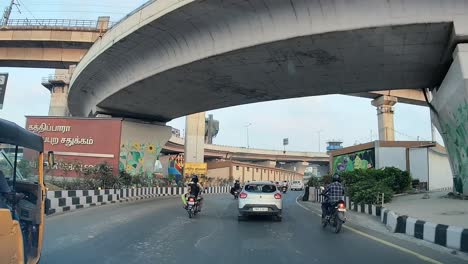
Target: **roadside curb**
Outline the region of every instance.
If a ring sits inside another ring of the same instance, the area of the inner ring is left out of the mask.
[[[368,204],[358,204],[351,201],[349,197],[346,197],[346,207],[353,211],[366,214],[372,215],[380,218],[380,222],[384,224],[388,230],[394,233],[400,233],[446,247],[464,252],[468,252],[468,229],[460,227],[433,223],[413,218],[406,215],[400,215],[384,207]],[[319,188],[314,190],[309,190],[309,201],[320,203],[323,202],[323,197],[320,195],[321,191]]]
[[[145,187],[141,188],[117,189],[95,190],[76,190],[48,191],[45,203],[45,211],[46,215],[50,215],[72,211],[79,209],[104,205],[129,202],[160,197],[175,197],[181,195],[187,191],[185,187]],[[205,191],[206,194],[215,194],[228,193],[230,187],[224,186],[217,187],[208,187]]]

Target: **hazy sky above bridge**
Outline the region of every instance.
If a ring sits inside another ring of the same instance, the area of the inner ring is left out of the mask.
[[[318,151],[318,135],[317,131],[321,131],[321,150],[325,150],[325,141],[332,139],[344,140],[344,145],[352,145],[356,143],[363,143],[377,138],[377,120],[375,107],[371,106],[370,99],[360,98],[338,95],[311,97],[260,103],[209,111],[220,123],[220,132],[213,142],[216,144],[242,146],[247,146],[247,131],[246,124],[251,123],[249,127],[249,137],[250,147],[272,149],[282,149],[282,139],[288,137],[290,145],[286,148],[291,150]],[[11,18],[53,18],[86,19],[96,20],[99,15],[111,16],[111,21],[117,21],[135,8],[144,3],[144,0],[78,0],[20,0],[21,15],[15,8]],[[11,120],[23,126],[25,122],[24,115],[47,115],[50,99],[50,92],[40,84],[41,78],[53,73],[53,70],[43,69],[9,68],[0,68],[0,72],[9,72],[10,74],[3,110],[0,110],[0,117]],[[425,107],[401,104],[396,104],[395,109],[396,140],[431,140],[429,110]],[[179,129],[183,132],[185,121],[183,117],[170,122],[169,125]],[[10,0],[0,0],[1,7],[7,6]],[[438,134],[438,141],[442,142]]]

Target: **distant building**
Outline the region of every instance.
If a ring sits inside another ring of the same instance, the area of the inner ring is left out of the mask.
[[[344,142],[340,141],[328,141],[327,144],[327,152],[333,151],[336,150],[341,149],[343,148],[342,143]]]
[[[348,171],[352,171],[356,169],[381,169],[387,167],[394,167],[409,172],[412,178],[420,181],[420,188],[432,191],[451,189],[453,186],[453,177],[446,149],[434,142],[424,141],[375,141],[367,143],[344,148],[330,152],[330,173]]]

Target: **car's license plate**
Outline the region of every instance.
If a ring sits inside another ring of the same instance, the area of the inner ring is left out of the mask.
[[[268,208],[261,208],[255,207],[257,208],[253,208],[253,211],[257,211],[262,212],[268,211]]]
[[[189,205],[194,205],[196,203],[192,202],[188,202]]]

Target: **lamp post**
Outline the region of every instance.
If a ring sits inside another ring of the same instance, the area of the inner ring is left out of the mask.
[[[318,136],[318,152],[320,152],[321,151],[320,146],[321,140],[320,139],[320,135],[323,130],[319,130],[318,132],[317,130]]]
[[[247,141],[247,148],[251,147],[249,145],[249,126],[253,125],[251,124],[253,123],[247,123],[249,124],[245,125],[246,129]]]

